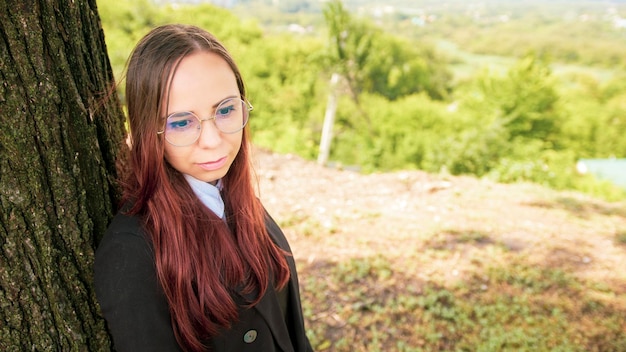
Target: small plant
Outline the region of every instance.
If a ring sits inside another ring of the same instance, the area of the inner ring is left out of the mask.
[[[624,231],[619,231],[615,236],[617,243],[621,244],[626,245],[626,230],[622,230]]]

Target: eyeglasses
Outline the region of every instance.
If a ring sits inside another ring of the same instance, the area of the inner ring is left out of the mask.
[[[251,104],[240,99],[232,98],[223,101],[217,106],[213,117],[201,119],[192,112],[187,111],[171,113],[166,119],[165,129],[156,133],[159,134],[164,134],[166,141],[175,146],[187,146],[196,142],[200,136],[202,128],[202,121],[213,120],[218,130],[223,133],[230,134],[236,133],[242,130],[248,121],[249,113],[254,108]]]

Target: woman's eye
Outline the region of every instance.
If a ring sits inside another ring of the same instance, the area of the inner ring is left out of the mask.
[[[179,120],[181,121],[176,121],[170,122],[170,127],[173,128],[179,128],[186,127],[189,123],[189,121],[187,120]]]
[[[235,110],[235,106],[231,105],[226,107],[221,107],[217,109],[216,113],[216,117],[229,117],[227,116],[231,114],[230,113]]]
[[[167,128],[170,130],[184,130],[189,128],[193,128],[197,123],[197,120],[192,116],[177,116],[175,117],[170,117],[167,122]]]

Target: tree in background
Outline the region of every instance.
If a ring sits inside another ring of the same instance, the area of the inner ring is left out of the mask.
[[[482,176],[495,169],[504,167],[517,168],[520,164],[531,165],[533,169],[541,169],[546,167],[541,160],[541,154],[548,150],[557,150],[561,148],[559,137],[563,120],[563,108],[550,70],[546,64],[534,56],[530,55],[520,60],[503,75],[490,71],[485,71],[467,85],[455,92],[460,102],[462,113],[470,117],[459,123],[458,131],[450,135],[434,148],[429,161],[430,165],[444,165],[447,170],[454,174],[466,173]]]
[[[574,151],[582,158],[626,158],[626,138],[623,137],[626,130],[626,74],[617,75],[606,83],[601,84],[592,77],[579,74],[572,78],[572,83],[565,92],[564,96],[566,100],[565,113],[568,117],[564,123],[562,139],[566,148]]]
[[[42,351],[109,350],[110,344],[104,321],[100,316],[92,285],[92,266],[95,247],[116,209],[116,162],[122,150],[124,133],[123,114],[113,89],[113,78],[95,2],[58,0],[43,2],[9,0],[0,2],[0,118],[2,122],[0,134],[0,266],[0,351]]]
[[[366,70],[364,69],[368,62],[370,56],[374,38],[375,29],[365,21],[354,18],[350,15],[340,0],[334,0],[327,3],[323,11],[329,37],[328,57],[329,65],[333,71],[340,74],[346,80],[350,96],[357,102],[359,95],[367,85],[366,78]]]
[[[512,139],[520,138],[541,140],[545,142],[547,148],[555,148],[558,134],[559,136],[562,119],[559,103],[560,96],[557,92],[551,71],[546,64],[533,55],[529,55],[518,62],[503,79],[495,79],[493,84],[485,87],[484,94],[489,96],[498,105],[495,111],[495,119],[509,132]]]
[[[445,66],[445,62],[427,45],[412,43],[384,31],[366,19],[353,17],[339,0],[327,2],[323,11],[329,39],[326,54],[326,66],[332,75],[324,127],[318,160],[322,164],[328,159],[331,128],[335,115],[338,97],[343,93],[348,95],[352,101],[349,108],[349,114],[340,112],[336,127],[341,132],[356,134],[364,134],[368,140],[358,148],[362,155],[368,155],[370,165],[382,165],[389,164],[379,158],[396,152],[402,154],[393,164],[414,152],[408,150],[405,154],[397,145],[406,143],[392,140],[385,144],[379,141],[381,135],[402,135],[404,131],[390,131],[394,128],[403,129],[409,126],[401,124],[399,120],[404,120],[405,116],[387,114],[375,117],[371,114],[372,110],[383,110],[363,101],[363,97],[383,96],[384,100],[374,98],[378,103],[390,109],[393,101],[424,92],[432,99],[441,100],[447,97],[450,89],[451,75]],[[355,140],[354,136],[345,136],[344,140]],[[406,165],[416,164],[408,160]],[[354,144],[347,149],[356,149]],[[386,126],[379,124],[392,124]]]
[[[360,115],[365,118],[367,125],[371,126],[368,116],[359,104],[359,95],[365,85],[363,73],[363,69],[368,59],[372,43],[372,32],[363,21],[355,21],[346,10],[340,0],[334,0],[327,3],[323,10],[329,38],[329,42],[326,58],[329,68],[332,73],[329,85],[329,92],[324,120],[317,162],[322,165],[326,164],[329,158],[338,98],[340,81],[345,81],[347,85],[347,91],[355,103],[356,108]]]

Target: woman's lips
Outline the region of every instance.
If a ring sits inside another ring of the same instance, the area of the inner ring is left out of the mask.
[[[226,156],[215,161],[204,163],[198,163],[197,165],[201,168],[208,171],[211,171],[219,169],[224,166],[225,162],[226,164],[227,159]]]

